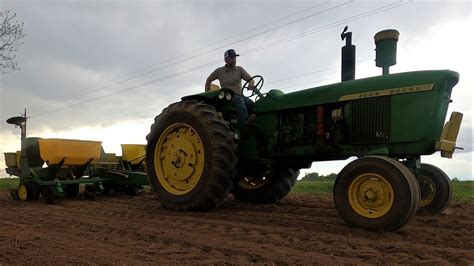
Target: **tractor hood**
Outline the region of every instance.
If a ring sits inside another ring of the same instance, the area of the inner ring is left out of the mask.
[[[430,91],[444,90],[449,96],[452,88],[456,85],[459,79],[459,73],[448,70],[431,70],[429,71],[418,71],[401,73],[379,76],[356,80],[352,80],[303,90],[285,94],[277,90],[270,90],[266,97],[257,101],[254,107],[254,111],[258,113],[317,105],[322,104],[346,101],[372,97],[377,97],[400,94],[417,93],[424,93]]]

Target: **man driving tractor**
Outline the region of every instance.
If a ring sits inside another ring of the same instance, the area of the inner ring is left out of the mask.
[[[209,76],[206,81],[205,86],[205,91],[207,92],[211,90],[211,84],[214,80],[218,79],[222,88],[230,89],[235,92],[235,96],[232,101],[231,104],[237,111],[240,121],[246,121],[249,117],[249,112],[248,108],[251,103],[246,103],[245,99],[242,95],[241,91],[242,87],[241,80],[249,81],[248,89],[253,91],[254,87],[254,82],[251,77],[248,73],[244,68],[240,66],[236,66],[236,57],[240,55],[236,53],[234,49],[229,49],[224,53],[225,65],[214,70]],[[254,115],[250,115],[250,120],[254,119]]]

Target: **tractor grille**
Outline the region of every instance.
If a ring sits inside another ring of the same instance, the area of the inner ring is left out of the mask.
[[[352,102],[352,117],[351,140],[353,144],[378,143],[384,143],[389,141],[390,137],[390,96],[384,97],[376,97],[357,100]]]

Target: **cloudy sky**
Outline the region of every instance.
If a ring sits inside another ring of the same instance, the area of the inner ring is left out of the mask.
[[[357,78],[381,75],[381,70],[375,67],[373,35],[380,30],[391,28],[399,30],[401,34],[398,47],[398,64],[390,69],[392,73],[428,69],[453,69],[462,75],[459,84],[454,88],[449,111],[462,111],[465,115],[457,145],[464,147],[464,151],[457,151],[451,160],[443,158],[437,153],[421,160],[441,166],[452,178],[472,179],[472,93],[473,87],[472,66],[472,6],[470,1],[331,1],[325,0],[303,1],[267,1],[261,0],[229,1],[11,1],[0,0],[0,9],[15,12],[24,25],[26,36],[17,54],[20,70],[0,76],[0,121],[19,114],[26,107],[30,116],[28,132],[30,136],[101,140],[107,152],[120,153],[120,143],[146,143],[145,137],[154,118],[166,105],[179,100],[181,96],[202,91],[205,80],[211,71],[223,64],[223,51],[234,47],[241,55],[238,61],[249,73],[264,75],[266,84],[263,90],[276,88],[288,92],[338,82],[341,40],[340,33],[346,24],[353,33],[353,41],[357,46]],[[17,150],[20,146],[18,129],[0,122],[0,153]],[[347,162],[313,163],[313,167],[302,172],[315,171],[324,174],[340,171]],[[0,159],[0,176],[4,176],[4,162]]]

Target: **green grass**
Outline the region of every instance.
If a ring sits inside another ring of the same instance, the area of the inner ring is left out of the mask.
[[[298,181],[295,185],[291,191],[291,193],[297,194],[298,193],[316,193],[325,194],[332,193],[333,186],[333,182],[304,181]],[[452,181],[454,196],[454,200],[474,200],[474,181]],[[17,188],[19,183],[19,178],[0,178],[0,190]]]
[[[304,181],[298,181],[293,188],[291,192],[296,194],[299,193],[319,193],[323,194],[332,193],[333,187],[333,182]],[[454,195],[453,196],[455,200],[474,200],[474,181],[452,181],[453,191]]]
[[[17,178],[0,178],[0,190],[9,189],[17,188],[19,184],[19,179]]]
[[[291,193],[332,193],[333,187],[333,182],[308,181],[298,181],[293,188],[292,187]]]
[[[452,181],[454,195],[454,199],[459,200],[474,200],[474,181]]]

